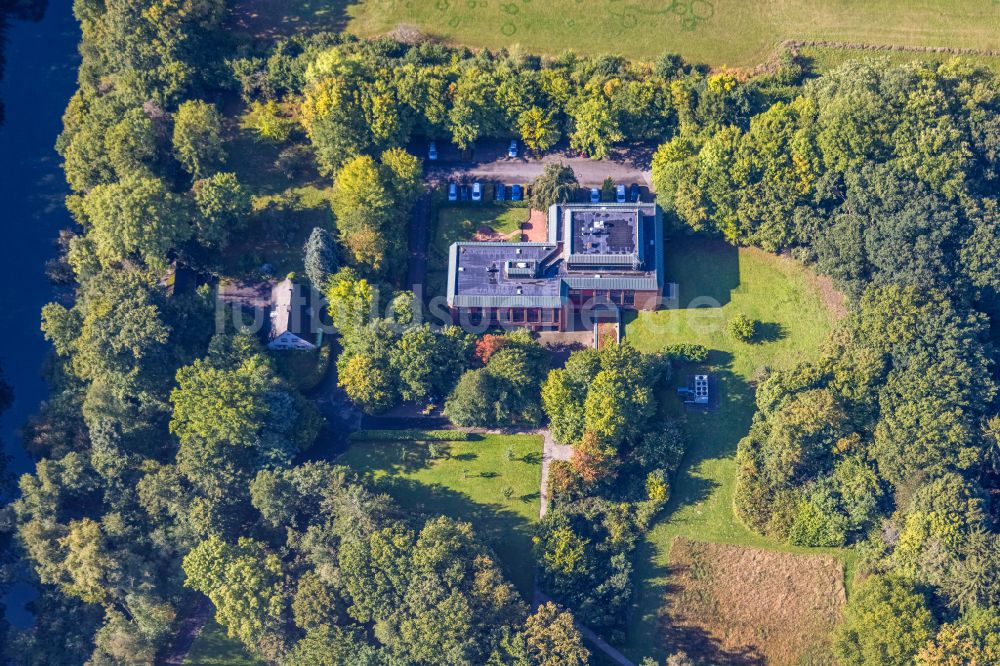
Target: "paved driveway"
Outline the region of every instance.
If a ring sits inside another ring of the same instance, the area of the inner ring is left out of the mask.
[[[415,291],[417,285],[426,285],[428,227],[430,207],[429,196],[425,195],[418,199],[412,211],[409,232],[409,248],[407,288]]]
[[[562,162],[572,167],[581,186],[589,188],[601,185],[609,176],[617,183],[628,185],[636,183],[649,189],[652,185],[650,166],[653,148],[645,145],[616,149],[610,158],[602,160],[594,160],[571,153],[568,149],[558,150],[540,157],[529,157],[522,155],[516,158],[507,158],[505,144],[500,145],[495,142],[486,142],[468,154],[462,154],[452,147],[440,147],[440,159],[435,162],[425,161],[425,169],[430,180],[440,182],[463,179],[470,180],[474,179],[500,181],[507,183],[529,183],[542,173],[545,164]],[[421,146],[415,146],[414,150],[422,151]]]

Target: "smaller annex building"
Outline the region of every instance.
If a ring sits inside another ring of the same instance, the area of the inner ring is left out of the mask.
[[[267,348],[273,350],[295,349],[300,350],[312,350],[317,348],[319,344],[317,337],[322,335],[314,319],[312,309],[309,305],[308,294],[304,288],[288,278],[274,285],[272,291],[270,321]]]
[[[588,330],[595,319],[617,316],[620,309],[655,310],[662,301],[664,283],[662,214],[656,203],[556,204],[548,212],[548,238],[546,242],[460,242],[450,246],[446,301],[456,323],[477,326],[514,326],[561,331]]]

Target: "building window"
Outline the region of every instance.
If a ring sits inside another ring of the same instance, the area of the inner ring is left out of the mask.
[[[523,308],[511,308],[512,321],[516,323],[523,323],[525,320],[525,312]]]
[[[531,308],[527,310],[527,321],[530,323],[537,323],[541,321],[541,314],[539,308]]]
[[[623,294],[623,299],[622,304],[629,306],[634,306],[635,302],[635,291],[625,291]]]

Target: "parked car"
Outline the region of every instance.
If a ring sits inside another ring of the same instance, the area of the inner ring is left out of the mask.
[[[476,182],[472,185],[471,194],[471,199],[477,202],[482,201],[482,197],[483,193],[482,189],[482,185],[480,182]]]
[[[624,185],[618,185],[616,189],[616,199],[617,203],[625,203],[627,200],[626,189]]]
[[[453,202],[458,200],[458,186],[453,182],[449,183],[448,194],[448,200]]]
[[[460,189],[460,197],[462,201],[468,201],[470,197],[470,190],[468,185],[462,185]]]
[[[590,191],[590,203],[600,203],[601,197],[601,192],[599,188],[592,187]]]
[[[428,159],[431,161],[436,161],[438,158],[438,152],[436,142],[432,141],[429,143],[428,154]]]
[[[511,201],[521,201],[523,198],[523,190],[522,185],[518,184],[512,184],[511,187]]]
[[[634,183],[630,187],[630,200],[633,202],[638,202],[640,197],[640,189],[638,184]]]
[[[504,201],[506,196],[506,186],[502,183],[496,183],[494,189],[494,199],[497,201]]]
[[[512,140],[509,145],[508,150],[508,158],[516,158],[518,155],[518,146],[516,140]]]

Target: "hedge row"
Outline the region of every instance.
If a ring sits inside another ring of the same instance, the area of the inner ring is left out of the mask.
[[[370,441],[469,441],[480,439],[479,435],[459,430],[433,430],[403,429],[401,430],[364,430],[352,433],[350,437],[351,442]]]

